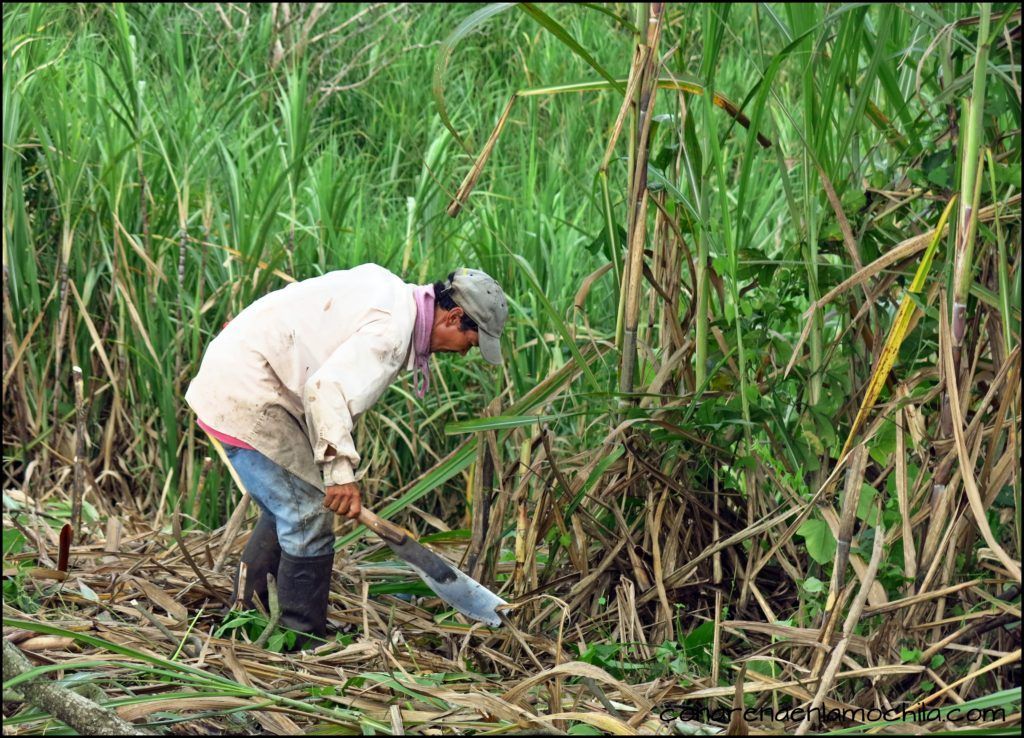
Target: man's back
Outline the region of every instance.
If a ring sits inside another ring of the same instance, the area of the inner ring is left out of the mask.
[[[248,306],[209,344],[198,373],[186,392],[186,400],[204,422],[217,430],[247,442],[305,479],[316,478],[306,422],[305,392],[314,403],[319,399],[315,388],[306,387],[310,379],[357,333],[368,349],[350,359],[339,357],[355,416],[378,398],[360,395],[392,382],[408,356],[416,310],[410,285],[379,265],[368,264],[301,281],[266,295]],[[309,453],[308,463],[294,458]],[[308,439],[298,444],[300,434]]]

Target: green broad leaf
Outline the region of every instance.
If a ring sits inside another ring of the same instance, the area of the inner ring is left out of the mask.
[[[808,552],[814,561],[823,565],[830,563],[834,558],[837,543],[831,530],[823,520],[815,519],[809,519],[803,523],[797,531],[798,535],[804,539]]]
[[[599,729],[586,723],[579,723],[569,728],[567,732],[568,735],[604,735],[605,733]]]
[[[950,188],[953,182],[954,172],[952,167],[937,168],[927,173],[926,180],[933,185],[945,189]]]
[[[842,194],[840,199],[845,213],[854,213],[861,210],[866,204],[866,195],[864,191],[860,189],[851,188]]]
[[[896,428],[894,423],[883,423],[878,432],[869,444],[869,454],[873,460],[877,462],[880,466],[886,466],[895,452],[896,444]]]
[[[816,594],[825,591],[825,584],[819,579],[815,577],[810,577],[803,581],[802,588],[809,593]]]
[[[85,521],[92,523],[98,522],[100,519],[100,515],[97,509],[87,500],[82,499],[82,515]]]
[[[1023,171],[1020,163],[1008,165],[996,165],[994,171],[997,183],[1019,187]]]
[[[1013,507],[1015,499],[1013,485],[1007,484],[998,493],[995,500],[995,506],[1000,507]]]
[[[748,671],[754,673],[773,678],[777,677],[778,673],[778,668],[771,661],[762,661],[755,659],[747,662],[748,666]]]
[[[239,628],[246,628],[251,627],[256,631],[261,631],[267,625],[267,619],[255,610],[237,610],[230,613],[214,633],[214,637],[220,637],[229,631]]]
[[[870,525],[874,525],[876,523],[873,504],[876,493],[875,489],[871,484],[863,483],[861,487],[859,499],[856,514],[859,519]]]
[[[811,449],[813,454],[820,457],[824,455],[825,451],[825,447],[820,438],[806,427],[801,427],[801,436]]]
[[[916,308],[924,313],[931,318],[937,318],[938,314],[934,307],[929,307],[924,300],[921,295],[913,292],[906,292],[907,295]]]
[[[3,540],[2,544],[4,557],[17,554],[22,551],[25,540],[24,534],[17,530],[12,528],[3,530]]]
[[[705,621],[687,635],[683,642],[684,647],[689,650],[712,644],[714,637],[714,623],[711,621]]]
[[[100,599],[96,592],[83,582],[84,581],[78,580],[78,587],[83,597],[93,602],[100,602]]]
[[[679,144],[676,142],[669,142],[662,146],[659,151],[650,158],[651,168],[659,170],[665,170],[674,163],[679,151]],[[656,116],[657,119],[664,116]],[[652,130],[654,125],[652,122]]]
[[[758,461],[754,456],[748,455],[742,455],[735,458],[733,466],[737,469],[746,469],[753,470],[758,468]]]
[[[836,431],[836,427],[831,415],[827,415],[819,411],[812,410],[811,415],[814,421],[814,425],[819,437],[825,448],[831,449],[839,444],[839,439]]]
[[[900,655],[902,663],[917,663],[923,653],[918,649],[913,649],[901,648]]]

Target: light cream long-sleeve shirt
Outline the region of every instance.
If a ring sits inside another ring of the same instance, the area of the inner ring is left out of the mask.
[[[214,429],[243,441],[313,486],[322,487],[353,482],[360,459],[351,435],[356,418],[373,405],[403,369],[413,369],[412,337],[416,318],[414,287],[380,266],[368,264],[291,284],[255,301],[234,318],[208,346],[198,373],[184,396],[199,418]]]

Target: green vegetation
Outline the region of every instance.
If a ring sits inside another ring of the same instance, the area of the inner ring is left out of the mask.
[[[652,732],[660,703],[763,707],[912,705],[1001,707],[1008,717],[971,726],[1016,734],[1020,711],[1021,16],[1016,4],[519,5],[5,5],[3,11],[4,638],[44,649],[69,683],[90,682],[127,719],[159,729],[191,720],[196,731],[400,732],[415,726],[478,734],[513,730]],[[479,266],[504,285],[511,308],[503,369],[459,357],[434,359],[433,391],[421,401],[403,377],[358,424],[365,501],[415,531],[514,604],[506,632],[470,631],[370,540],[346,526],[338,542],[350,554],[332,593],[332,620],[346,630],[298,688],[281,630],[255,649],[265,618],[218,611],[239,542],[227,526],[240,495],[182,399],[210,338],[252,300],[287,283],[372,260],[422,284],[460,265]],[[37,708],[5,703],[5,731],[65,730]],[[59,530],[73,523],[69,571],[57,573]]]

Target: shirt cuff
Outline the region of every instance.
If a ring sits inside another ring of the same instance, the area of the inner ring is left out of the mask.
[[[335,485],[347,484],[355,481],[355,476],[351,464],[347,459],[342,458],[338,458],[324,464],[323,463],[322,470],[325,487]]]

